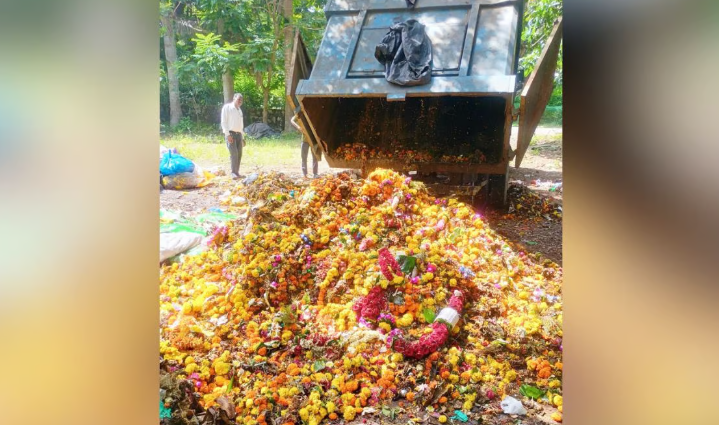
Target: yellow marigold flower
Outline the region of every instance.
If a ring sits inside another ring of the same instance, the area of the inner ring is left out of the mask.
[[[446,415],[440,415],[438,419],[438,420],[440,423],[444,423],[448,420]]]
[[[383,329],[388,332],[392,330],[392,329],[391,325],[385,322],[381,322],[378,326],[379,328]]]
[[[350,406],[346,406],[343,411],[343,416],[345,420],[346,421],[350,421],[354,419],[356,415],[356,411],[354,407]]]
[[[555,406],[562,406],[563,404],[563,397],[560,395],[555,395],[552,401]]]
[[[334,412],[336,409],[336,405],[332,401],[328,401],[326,405],[327,412],[330,413]]]
[[[552,419],[557,422],[562,422],[562,414],[558,412],[555,412],[551,414],[551,419]]]
[[[217,375],[224,375],[228,373],[230,369],[230,364],[220,361],[216,361],[214,365],[213,366]]]
[[[301,409],[300,409],[299,413],[300,417],[303,421],[307,421],[309,417],[309,412],[307,408],[305,407]]]

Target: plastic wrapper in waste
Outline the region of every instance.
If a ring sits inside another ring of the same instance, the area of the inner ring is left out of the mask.
[[[507,414],[524,415],[528,412],[525,409],[520,401],[510,396],[508,396],[501,401],[500,405],[503,409],[503,413]]]
[[[174,232],[172,233],[160,233],[160,262],[162,262],[169,258],[181,253],[185,252],[201,243],[203,237],[199,234],[190,232]]]
[[[169,176],[164,176],[162,179],[163,186],[167,189],[179,190],[203,187],[210,183],[214,176],[213,174],[203,170],[198,166],[196,166],[194,171],[189,173],[182,173]]]

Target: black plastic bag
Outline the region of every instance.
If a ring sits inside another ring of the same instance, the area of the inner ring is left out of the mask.
[[[276,131],[266,124],[259,122],[261,123],[254,123],[244,128],[244,133],[248,136],[254,139],[259,139],[268,137],[270,138],[279,136],[280,132]]]
[[[394,24],[375,49],[375,57],[385,68],[385,77],[388,82],[404,86],[415,86],[429,83],[431,79],[431,71],[432,55],[431,42],[425,31],[425,26],[416,20],[410,19],[404,22]]]

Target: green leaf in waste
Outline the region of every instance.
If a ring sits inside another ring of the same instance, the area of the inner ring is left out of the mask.
[[[234,377],[233,375],[228,386],[226,393],[230,393],[233,387],[234,383]]]
[[[412,256],[403,255],[399,255],[397,258],[398,263],[403,273],[407,275],[411,274],[414,269],[416,265],[416,257]]]
[[[523,384],[520,388],[520,393],[523,395],[532,399],[539,399],[545,392],[533,386],[525,384]]]
[[[386,407],[382,407],[382,414],[388,417],[392,420],[394,419],[396,414],[396,410],[391,408]]]
[[[434,320],[436,316],[434,310],[433,310],[429,308],[425,308],[422,312],[423,316],[425,319],[427,323],[432,323]]]
[[[322,370],[325,369],[325,362],[320,360],[318,360],[313,364],[312,368],[314,372],[317,372]]]

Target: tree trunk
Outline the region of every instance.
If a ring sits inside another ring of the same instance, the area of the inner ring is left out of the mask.
[[[227,70],[222,74],[223,89],[223,93],[224,103],[228,103],[231,102],[234,94],[234,80],[232,72]]]
[[[182,117],[182,113],[180,101],[180,97],[179,82],[176,68],[177,56],[175,35],[174,24],[174,20],[171,15],[161,15],[161,20],[162,24],[165,29],[165,33],[163,37],[165,53],[169,91],[170,113],[170,126],[173,127],[177,125]]]
[[[267,87],[263,87],[263,97],[262,118],[262,122],[266,124],[268,124],[268,105],[270,90],[269,85],[269,83]]]
[[[228,103],[232,101],[232,98],[234,94],[234,80],[232,70],[226,69],[222,75],[223,91],[223,95],[224,103]],[[217,20],[217,30],[219,35],[223,37],[225,36],[224,33],[225,24],[224,19],[221,18]]]
[[[292,55],[294,36],[292,21],[293,11],[293,0],[283,0],[283,15],[285,19],[284,36],[285,50],[284,48],[285,82],[285,94],[288,95],[291,83],[290,77],[291,73]],[[294,127],[291,125],[290,121],[294,113],[290,103],[287,101],[285,95],[285,110],[284,131],[294,131]]]

